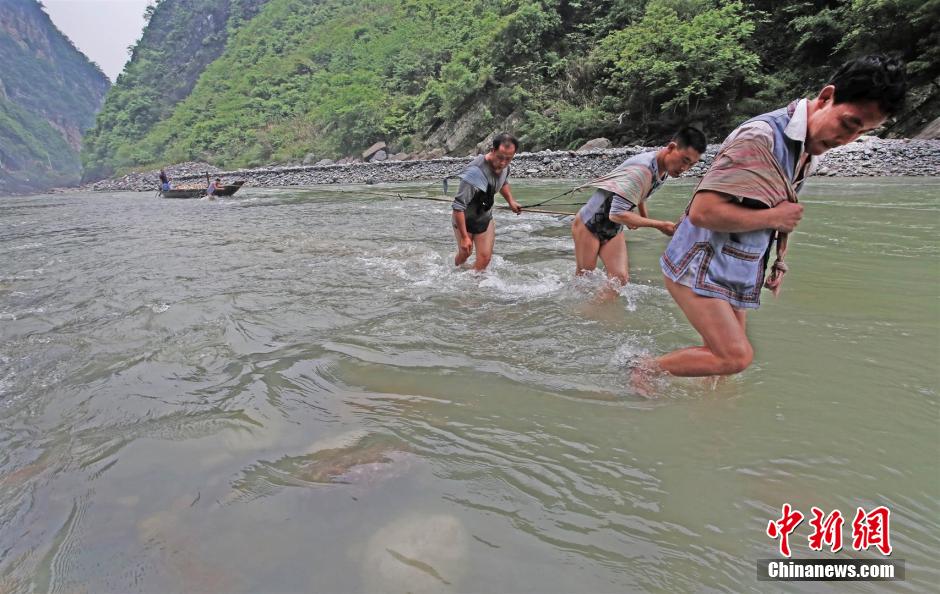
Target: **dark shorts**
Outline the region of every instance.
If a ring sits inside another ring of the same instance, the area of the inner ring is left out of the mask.
[[[478,234],[483,233],[487,230],[492,219],[492,217],[482,219],[474,219],[466,218],[465,220],[467,232],[471,234]]]
[[[602,245],[614,238],[622,231],[622,225],[609,223],[607,224],[598,224],[596,221],[592,220],[586,223],[585,222],[585,227],[600,241]]]

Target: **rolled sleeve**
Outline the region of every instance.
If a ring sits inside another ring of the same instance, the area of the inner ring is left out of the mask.
[[[611,206],[609,215],[618,215],[633,211],[636,208],[636,204],[620,195],[614,194],[611,202]]]
[[[456,211],[465,211],[472,200],[476,192],[476,188],[465,181],[461,181],[458,191],[452,204],[452,209]]]

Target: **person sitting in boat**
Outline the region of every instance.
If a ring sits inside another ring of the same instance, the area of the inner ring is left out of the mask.
[[[214,198],[217,193],[221,188],[221,178],[217,178],[210,183],[207,189],[207,195],[210,199],[214,199]]]
[[[519,214],[522,208],[513,198],[508,181],[510,164],[518,148],[518,140],[508,133],[501,133],[494,138],[491,150],[484,155],[477,156],[460,175],[461,183],[452,205],[452,224],[457,244],[457,253],[454,261],[456,267],[464,264],[470,257],[475,246],[477,253],[473,267],[474,271],[483,271],[491,260],[495,237],[495,224],[491,215],[495,193],[500,192],[514,213]]]
[[[171,187],[168,177],[164,169],[161,169],[159,178],[160,180],[160,186],[162,191],[170,191]]]
[[[684,127],[678,131],[664,148],[639,154],[627,159],[612,172],[585,185],[597,188],[587,203],[581,208],[572,225],[577,276],[595,270],[598,257],[603,261],[609,280],[623,286],[629,280],[628,255],[623,233],[623,224],[632,230],[641,227],[654,228],[671,237],[675,229],[673,222],[650,218],[646,206],[647,199],[660,187],[668,176],[677,177],[694,165],[706,150],[706,137],[698,128]],[[608,289],[603,296],[610,297],[616,294]]]

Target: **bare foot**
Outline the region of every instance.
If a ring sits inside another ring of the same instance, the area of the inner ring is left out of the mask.
[[[725,376],[715,375],[717,376],[707,376],[701,378],[701,382],[703,386],[706,390],[714,391],[728,378]]]
[[[654,358],[648,355],[640,355],[630,360],[627,365],[630,375],[630,387],[634,393],[648,399],[657,399],[663,387],[663,379],[669,374],[661,369]]]

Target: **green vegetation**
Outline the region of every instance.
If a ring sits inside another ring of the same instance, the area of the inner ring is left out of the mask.
[[[78,150],[82,131],[91,126],[109,84],[104,74],[72,45],[53,25],[36,1],[0,0],[0,62],[4,63],[0,76],[0,193],[32,191],[79,182],[81,170]]]
[[[27,192],[77,182],[81,170],[77,151],[69,145],[65,138],[44,119],[4,98],[0,97],[0,163],[0,193]]]
[[[526,149],[574,146],[600,134],[618,142],[658,142],[682,122],[698,122],[716,140],[746,115],[776,107],[819,88],[831,70],[850,55],[873,50],[900,52],[910,63],[921,113],[935,109],[940,71],[940,0],[815,0],[806,2],[681,0],[268,0],[255,17],[230,25],[223,53],[203,70],[185,99],[181,87],[166,101],[175,71],[166,48],[155,52],[156,14],[198,4],[222,5],[224,0],[163,0],[126,73],[113,90],[83,155],[90,174],[164,162],[202,160],[233,167],[299,159],[306,153],[334,157],[355,153],[379,139],[399,150],[420,150],[458,137],[452,149],[463,153],[494,128],[507,126],[521,136]],[[456,135],[461,125],[475,131],[465,138]],[[184,60],[191,73],[199,68]]]
[[[115,166],[144,162],[153,158],[152,154],[142,150],[138,145],[155,124],[169,117],[177,104],[188,96],[205,68],[220,56],[230,35],[256,14],[266,0],[160,0],[146,10],[147,26],[141,39],[132,50],[131,59],[109,93],[93,130],[89,131],[84,140],[83,159],[86,177],[97,178],[113,174]]]

